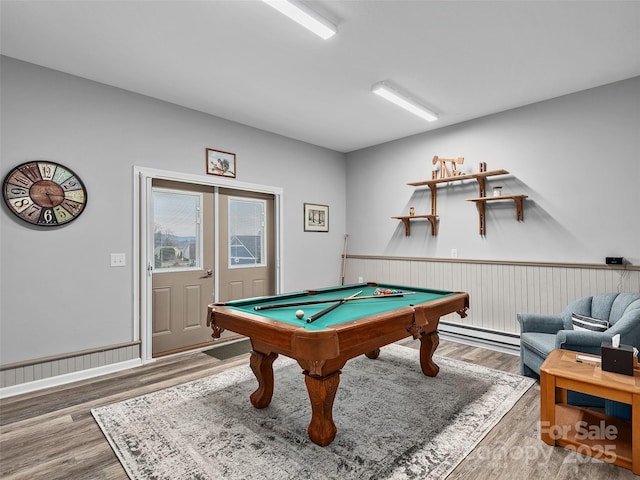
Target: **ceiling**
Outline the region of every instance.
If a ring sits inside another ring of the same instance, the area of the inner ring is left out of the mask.
[[[414,1],[392,0],[310,1],[305,3],[337,25],[338,34],[325,42],[258,0],[58,1],[1,0],[1,54],[138,93],[330,149],[347,152],[616,81],[640,75],[640,1]],[[371,84],[387,79],[413,94],[441,116],[437,122],[427,123],[370,93]]]

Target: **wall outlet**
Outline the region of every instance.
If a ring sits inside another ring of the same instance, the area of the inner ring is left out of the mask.
[[[124,253],[112,253],[110,256],[110,266],[113,267],[122,267],[126,266],[126,254]]]
[[[363,278],[362,276],[358,276],[358,283],[363,283]]]
[[[451,259],[452,258],[457,258],[458,256],[458,254],[457,249],[453,248],[452,248],[450,252]]]

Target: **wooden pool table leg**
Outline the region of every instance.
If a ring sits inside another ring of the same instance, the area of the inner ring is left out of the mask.
[[[365,356],[370,359],[377,359],[379,356],[380,352],[380,348],[375,349],[375,350],[365,353]]]
[[[425,375],[433,377],[437,376],[439,369],[438,365],[433,360],[433,355],[439,343],[439,336],[437,330],[430,332],[422,332],[420,336],[421,345],[420,346],[420,363],[422,371]]]
[[[312,417],[308,429],[308,433],[311,440],[315,443],[323,447],[330,444],[334,440],[337,430],[332,417],[332,410],[335,397],[339,383],[341,371],[339,370],[324,377],[310,375],[308,371],[304,371],[305,377],[305,381],[309,396],[312,410]]]
[[[273,395],[274,387],[274,382],[273,363],[279,354],[273,352],[266,354],[252,350],[250,360],[250,366],[258,382],[258,389],[250,395],[250,400],[253,406],[260,409],[267,407],[270,403]]]

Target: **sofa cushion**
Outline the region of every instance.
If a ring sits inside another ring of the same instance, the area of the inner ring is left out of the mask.
[[[608,320],[602,320],[574,313],[572,315],[572,324],[574,330],[589,331],[603,332],[607,330],[610,326]]]
[[[617,293],[603,293],[601,294],[597,294],[592,297],[591,308],[590,312],[577,312],[579,313],[600,319],[610,320],[612,307],[616,299],[620,295]]]
[[[616,297],[611,310],[609,320],[612,325],[614,324],[629,311],[640,308],[640,293],[621,293]]]
[[[555,343],[556,335],[554,334],[531,332],[526,332],[521,334],[520,338],[521,348],[525,347],[534,352],[541,357],[546,358],[552,350],[556,348]]]

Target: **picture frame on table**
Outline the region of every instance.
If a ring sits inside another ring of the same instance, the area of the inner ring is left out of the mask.
[[[236,153],[227,152],[209,148],[206,148],[206,174],[221,176],[232,178],[236,178]]]
[[[304,213],[303,217],[304,221],[304,232],[329,232],[329,206],[308,203],[304,203]]]

